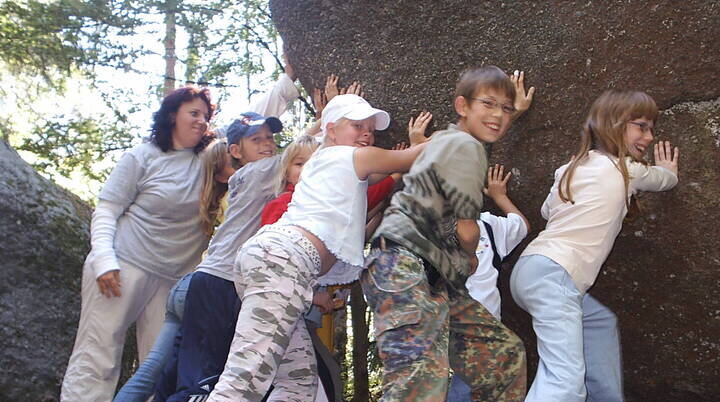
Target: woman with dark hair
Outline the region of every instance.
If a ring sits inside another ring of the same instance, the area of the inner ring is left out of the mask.
[[[164,99],[160,108],[153,116],[152,132],[148,141],[125,153],[111,173],[100,194],[91,225],[91,250],[83,267],[81,316],[75,343],[62,386],[61,401],[110,401],[117,384],[125,335],[131,323],[136,322],[139,359],[144,358],[162,324],[169,290],[184,274],[189,272],[200,262],[202,252],[206,249],[209,237],[202,229],[198,212],[203,170],[198,154],[212,138],[207,129],[214,110],[208,89],[185,87],[176,90]]]

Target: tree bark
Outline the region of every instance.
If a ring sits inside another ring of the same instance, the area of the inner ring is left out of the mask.
[[[177,4],[176,0],[166,0],[165,29],[165,37],[164,39],[165,53],[164,57],[165,61],[165,73],[164,88],[163,92],[164,96],[169,95],[175,88],[175,66],[177,58],[175,50],[176,32],[176,12]]]
[[[368,333],[368,324],[366,317],[367,305],[364,298],[360,283],[356,282],[351,289],[351,309],[353,340],[353,369],[354,387],[353,402],[364,402],[369,401],[368,358],[367,360],[369,346]]]

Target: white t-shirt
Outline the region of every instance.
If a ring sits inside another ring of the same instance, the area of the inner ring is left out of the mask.
[[[471,296],[486,307],[491,313],[499,319],[501,318],[501,302],[500,295],[497,285],[498,271],[493,265],[493,259],[494,255],[490,240],[483,222],[487,222],[492,229],[495,245],[500,258],[505,258],[524,238],[527,234],[527,226],[520,215],[511,212],[507,217],[496,216],[484,211],[478,223],[480,230],[480,238],[476,252],[478,263],[476,271],[467,279],[466,286]]]
[[[276,224],[281,225],[295,225],[303,228],[319,238],[337,259],[359,269],[363,266],[364,257],[363,253],[365,226],[367,211],[367,195],[368,181],[358,179],[354,166],[353,158],[356,147],[339,145],[318,149],[304,166],[287,211]]]
[[[623,219],[627,213],[625,191],[622,175],[617,167],[618,159],[594,150],[589,152],[587,159],[577,166],[570,185],[571,193],[574,203],[564,202],[560,199],[558,191],[560,179],[568,164],[562,166],[556,170],[554,183],[541,209],[542,216],[548,220],[546,227],[528,246],[523,252],[522,256],[535,254],[546,256],[560,265],[568,272],[579,291],[583,293],[593,284],[621,229]],[[667,169],[657,166],[649,166],[626,159],[626,163],[630,177],[628,196],[632,195],[639,191],[664,191],[673,188],[678,182],[677,176]]]

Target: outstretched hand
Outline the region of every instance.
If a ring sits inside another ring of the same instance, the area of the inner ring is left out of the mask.
[[[488,170],[488,178],[487,187],[483,189],[483,193],[494,200],[507,196],[507,184],[513,172],[509,172],[504,176],[504,166],[497,164],[493,167],[492,165]]]
[[[347,88],[343,88],[340,90],[340,94],[354,94],[364,98],[365,95],[363,89],[362,91],[362,86],[359,82],[355,81],[348,87]]]
[[[322,115],[322,112],[327,104],[327,100],[326,96],[324,92],[318,88],[314,88],[312,99],[316,113],[316,119],[320,119]]]
[[[515,87],[516,93],[514,104],[516,111],[513,117],[516,118],[527,110],[530,106],[532,102],[535,90],[535,87],[530,87],[528,91],[525,91],[524,82],[524,71],[515,70],[513,74],[510,75],[510,79]]]
[[[425,111],[420,113],[417,118],[411,118],[408,124],[408,136],[411,146],[419,144],[424,142],[428,140],[425,136],[425,132],[429,123],[432,119],[432,113]]]
[[[329,101],[340,93],[339,89],[338,89],[337,85],[339,78],[336,74],[331,74],[326,80],[324,94],[328,103]]]
[[[679,148],[675,146],[674,150],[669,141],[659,141],[654,147],[654,151],[655,165],[665,168],[671,171],[676,175],[678,174],[678,170]]]

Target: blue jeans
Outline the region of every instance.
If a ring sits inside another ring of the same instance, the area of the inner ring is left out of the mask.
[[[113,402],[144,402],[154,394],[156,384],[159,379],[165,365],[172,353],[174,339],[182,321],[186,295],[193,272],[186,275],[176,283],[170,291],[166,306],[166,313],[163,326],[157,336],[155,343],[142,364],[133,375],[123,386],[114,398]]]
[[[510,282],[511,292],[517,304],[531,315],[540,359],[536,376],[525,401],[564,401],[568,402],[603,401],[623,401],[621,357],[617,319],[611,311],[588,294],[582,294],[575,286],[570,276],[564,268],[550,259],[541,255],[521,256],[513,271]]]
[[[458,375],[453,375],[450,384],[447,398],[447,402],[472,402],[471,393],[471,389]]]

